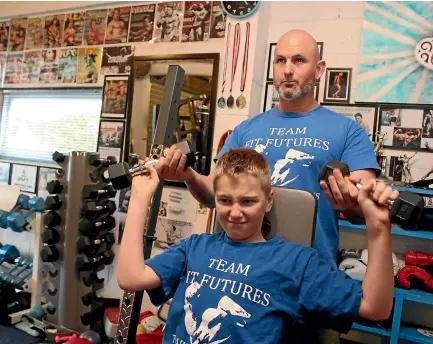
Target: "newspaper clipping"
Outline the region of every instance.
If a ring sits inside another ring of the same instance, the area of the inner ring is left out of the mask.
[[[112,47],[104,47],[103,52],[101,70],[101,74],[105,75],[112,74],[130,74],[131,68],[132,58],[134,54],[135,46],[116,46]]]
[[[100,154],[100,156],[104,158],[108,156],[112,156],[116,157],[117,161],[120,161],[121,154],[124,135],[124,122],[120,121],[105,121],[101,120],[100,125],[98,143],[98,151]]]

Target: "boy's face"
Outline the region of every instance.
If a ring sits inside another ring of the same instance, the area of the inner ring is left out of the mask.
[[[271,211],[273,200],[273,194],[266,195],[261,186],[261,181],[257,177],[246,174],[241,174],[237,179],[226,175],[222,176],[217,182],[215,196],[217,216],[226,233],[231,240],[239,242],[257,242],[264,241],[261,231],[262,223],[265,213]]]

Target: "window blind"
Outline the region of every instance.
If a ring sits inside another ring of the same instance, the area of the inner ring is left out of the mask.
[[[102,101],[102,89],[35,89],[3,90],[3,100],[1,108],[0,137],[0,158],[17,159],[52,162],[52,155],[56,150],[63,153],[68,153],[72,151],[96,151],[99,128],[99,124]]]

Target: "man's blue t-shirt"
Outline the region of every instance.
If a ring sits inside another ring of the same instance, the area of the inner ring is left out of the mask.
[[[316,250],[299,244],[286,243],[279,235],[263,243],[240,243],[231,241],[224,232],[215,234],[194,234],[166,251],[146,261],[146,264],[152,268],[161,280],[166,300],[173,297],[168,316],[163,343],[185,344],[190,343],[245,343],[252,344],[279,343],[283,338],[292,338],[297,328],[331,328],[347,334],[358,314],[362,296],[361,284],[354,280],[331,264],[319,258]],[[156,301],[149,292],[152,302],[160,304],[161,300]]]
[[[321,167],[330,160],[339,160],[349,165],[350,171],[362,169],[376,169],[376,175],[380,172],[372,144],[365,131],[356,121],[352,120],[323,107],[319,107],[307,114],[284,113],[279,111],[277,107],[245,121],[236,127],[215,159],[219,158],[222,154],[232,148],[252,148],[259,152],[266,158],[271,169],[271,181],[273,186],[305,189],[314,193],[318,200],[318,206],[314,246],[323,259],[328,259],[335,263],[339,242],[338,219],[338,212],[334,210],[321,189],[318,178]]]

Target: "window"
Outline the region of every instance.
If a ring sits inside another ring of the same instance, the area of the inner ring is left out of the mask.
[[[102,89],[92,89],[73,89],[3,90],[3,103],[1,109],[0,136],[0,157],[4,158],[52,162],[52,155],[56,150],[63,153],[68,153],[72,151],[96,151],[99,128],[99,124],[102,101]]]

